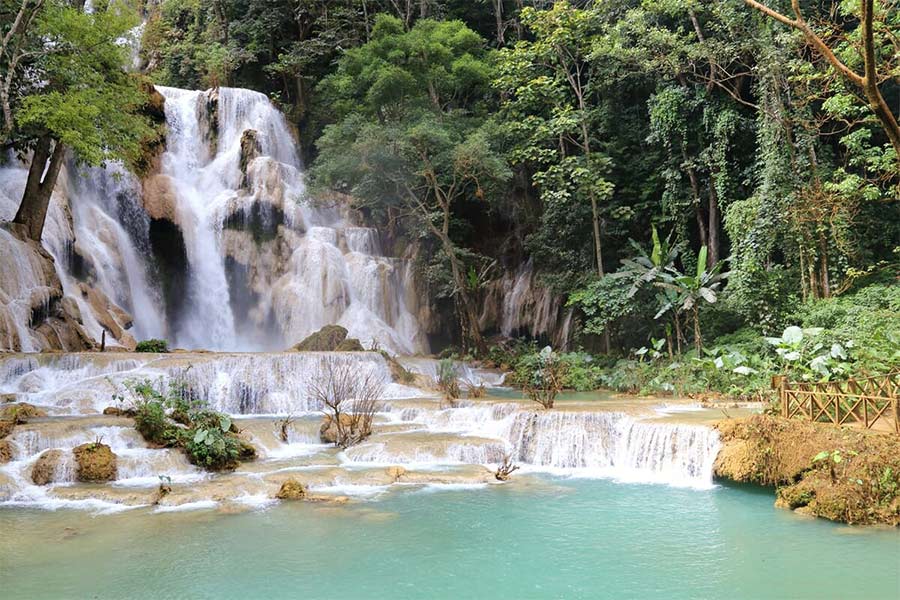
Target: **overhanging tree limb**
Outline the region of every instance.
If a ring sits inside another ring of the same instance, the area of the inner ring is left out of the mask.
[[[874,0],[860,0],[860,18],[862,31],[864,75],[860,75],[843,63],[821,37],[811,28],[802,15],[799,0],[792,0],[791,4],[794,18],[786,16],[755,0],[744,0],[745,4],[778,21],[802,32],[810,44],[821,55],[840,73],[850,82],[862,90],[871,109],[876,116],[900,159],[900,125],[878,88],[877,59],[875,52],[873,19],[874,7]]]

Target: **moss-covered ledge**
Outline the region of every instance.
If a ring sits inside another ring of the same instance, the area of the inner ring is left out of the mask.
[[[827,519],[854,524],[880,524],[900,525],[900,436],[832,426],[765,415],[757,415],[746,418],[720,421],[716,426],[723,444],[714,466],[715,476],[720,479],[776,487],[776,505]]]

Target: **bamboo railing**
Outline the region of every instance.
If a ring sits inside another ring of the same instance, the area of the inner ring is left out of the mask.
[[[815,422],[825,422],[838,426],[848,424],[860,424],[871,430],[879,421],[886,422],[894,433],[900,434],[900,411],[897,406],[900,395],[900,369],[885,375],[839,381],[816,383],[787,382],[786,378],[781,377],[774,381],[779,389],[782,416],[786,418],[802,417]]]

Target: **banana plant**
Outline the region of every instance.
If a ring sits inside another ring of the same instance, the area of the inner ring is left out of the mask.
[[[679,252],[679,246],[670,244],[669,239],[661,240],[655,226],[652,226],[652,239],[653,245],[649,254],[642,246],[633,240],[629,241],[637,253],[634,257],[619,260],[623,267],[609,276],[613,278],[627,278],[632,284],[627,295],[628,299],[633,297],[642,286],[648,284],[655,284],[663,272],[674,264]]]
[[[714,304],[717,300],[718,292],[723,282],[731,273],[720,273],[721,262],[717,264],[711,269],[707,269],[707,247],[703,246],[698,253],[696,274],[692,275],[685,275],[671,265],[660,273],[660,281],[656,284],[662,288],[675,292],[675,296],[670,306],[664,306],[657,314],[657,318],[671,307],[692,313],[695,348],[699,357],[702,350],[702,340],[699,317],[699,311],[702,303]]]

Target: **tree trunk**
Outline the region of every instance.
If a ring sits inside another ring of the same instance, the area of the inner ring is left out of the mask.
[[[598,276],[602,278],[604,275],[602,256],[601,231],[598,202],[593,187],[589,192],[592,210],[593,232],[595,252],[595,257]],[[582,96],[578,94],[579,106],[582,112],[581,126],[584,150],[587,164],[590,168],[591,162],[591,151],[590,140],[586,120],[583,113],[585,109]],[[609,326],[605,325],[603,336],[605,353],[609,355],[610,349],[610,343]]]
[[[682,344],[683,336],[680,319],[677,311],[674,315],[675,333],[676,349],[679,356],[682,352]]]
[[[503,15],[503,0],[493,0],[494,11],[496,32],[496,38],[498,47],[502,47],[505,42],[504,36]]]
[[[44,135],[39,140],[34,152],[22,200],[13,222],[22,225],[26,228],[28,236],[35,241],[40,242],[51,195],[54,188],[64,158],[65,148],[63,144],[57,141],[51,153],[51,145],[53,141],[49,135]]]
[[[688,176],[690,184],[694,209],[695,217],[698,227],[698,232],[701,246],[708,246],[708,230],[702,212],[700,199],[701,195],[699,181],[695,169],[690,164],[689,158],[686,150],[682,147],[682,156],[684,163],[683,167]]]
[[[709,185],[708,224],[708,240],[707,244],[708,250],[708,265],[710,269],[718,263],[720,255],[720,227],[719,204],[717,192],[713,178],[711,175]]]
[[[831,296],[828,269],[828,260],[827,255],[828,251],[826,238],[823,232],[819,232],[819,249],[820,259],[819,263],[820,271],[820,286],[823,298],[828,298]]]
[[[694,340],[695,348],[699,359],[702,349],[702,342],[699,317],[699,303],[695,303],[693,309],[693,318]]]
[[[486,344],[481,334],[478,322],[478,318],[466,287],[466,281],[453,246],[447,238],[442,238],[442,244],[451,264],[451,269],[457,291],[456,296],[463,322],[461,326],[464,344],[471,343],[478,355],[485,355],[487,350]]]

